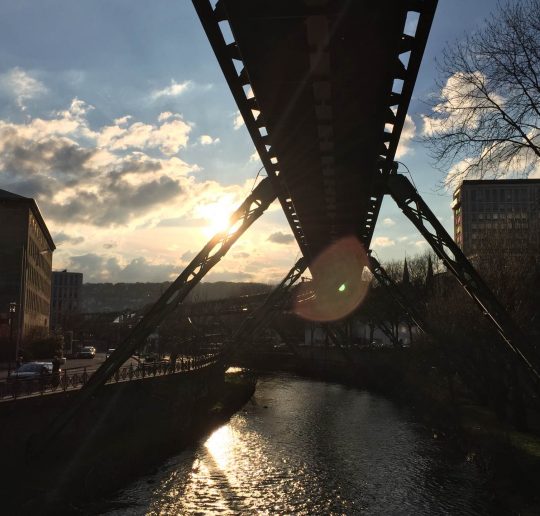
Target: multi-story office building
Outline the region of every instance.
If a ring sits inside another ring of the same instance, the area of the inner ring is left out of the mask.
[[[13,319],[15,327],[12,335],[20,345],[23,340],[48,335],[50,322],[50,311],[52,256],[55,246],[37,205],[33,199],[20,196],[0,189],[0,313],[8,312],[10,305],[15,308],[16,313]]]
[[[519,255],[540,256],[540,179],[518,179],[514,180],[466,180],[456,189],[453,197],[454,225],[455,241],[468,257],[480,256],[497,251]]]
[[[61,271],[54,271],[52,275],[51,323],[52,330],[74,330],[72,326],[75,321],[75,317],[80,314],[81,297],[83,278],[83,273],[71,272],[65,270]]]

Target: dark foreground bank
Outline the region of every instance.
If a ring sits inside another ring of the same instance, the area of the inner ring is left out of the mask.
[[[28,459],[27,446],[28,440],[40,433],[69,401],[69,395],[62,394],[23,400],[0,406],[0,437],[3,443],[10,443],[3,456],[0,489],[4,514],[68,514],[87,513],[89,503],[98,503],[101,498],[112,493],[223,423],[250,398],[255,390],[256,378],[248,373],[222,374],[209,370],[181,375],[173,375],[136,382],[106,386],[85,410],[54,443],[36,458]]]

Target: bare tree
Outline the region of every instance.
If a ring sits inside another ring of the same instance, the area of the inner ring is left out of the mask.
[[[431,101],[432,116],[425,117],[425,133],[424,138],[438,167],[448,172],[447,183],[467,178],[514,176],[526,177],[540,165],[540,0],[515,0],[498,7],[481,29],[446,49],[438,65],[441,77],[437,85],[441,93]]]

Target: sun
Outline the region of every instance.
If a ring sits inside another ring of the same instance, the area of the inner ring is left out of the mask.
[[[214,202],[198,206],[196,210],[197,217],[207,221],[207,225],[203,228],[203,232],[206,237],[210,238],[217,233],[224,231],[230,226],[230,217],[237,207],[234,201],[234,196],[223,196]]]

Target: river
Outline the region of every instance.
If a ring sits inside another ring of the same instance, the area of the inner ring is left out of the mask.
[[[211,434],[206,440],[170,459],[151,475],[140,479],[118,494],[107,515],[177,514],[181,515],[228,514],[346,514],[387,515],[490,514],[488,498],[474,465],[452,453],[434,435],[415,420],[414,414],[377,395],[335,384],[282,375],[261,378],[251,401],[226,424]]]

